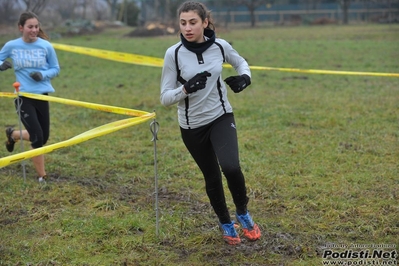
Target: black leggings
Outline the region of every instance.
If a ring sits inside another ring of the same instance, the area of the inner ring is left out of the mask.
[[[233,114],[229,113],[222,116],[206,126],[194,129],[186,129],[180,128],[183,141],[185,145],[201,170],[205,179],[206,191],[212,206],[221,223],[231,223],[230,216],[226,203],[222,181],[221,168],[227,180],[228,187],[231,193],[236,209],[237,213],[241,214],[246,213],[248,200],[244,176],[241,170],[239,159],[237,135],[234,118]]]
[[[28,132],[30,136],[30,140],[32,148],[39,148],[45,145],[49,137],[50,118],[49,113],[49,102],[45,101],[33,99],[21,96],[19,100],[15,98],[15,105],[18,113],[18,105],[22,106],[21,107],[21,120],[23,124]]]

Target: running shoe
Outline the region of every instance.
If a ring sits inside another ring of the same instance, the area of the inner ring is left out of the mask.
[[[46,182],[47,178],[47,175],[42,176],[44,177],[38,177],[39,184],[40,183]]]
[[[241,241],[241,240],[235,228],[234,224],[235,224],[233,220],[231,223],[224,224],[220,224],[220,227],[223,233],[223,237],[224,241],[230,245],[236,245],[240,243]]]
[[[253,222],[252,218],[249,213],[250,212],[245,213],[247,214],[241,215],[236,214],[236,217],[239,223],[241,224],[244,236],[248,239],[248,240],[253,241],[260,239],[261,235],[261,232],[257,224]]]
[[[12,139],[12,134],[14,130],[12,127],[8,127],[5,132],[6,132],[7,141],[5,142],[6,148],[9,152],[12,152],[14,150],[14,146],[15,142],[13,138]]]

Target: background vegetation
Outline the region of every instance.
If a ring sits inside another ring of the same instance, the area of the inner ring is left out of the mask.
[[[162,69],[119,63],[61,51],[57,51],[62,70],[53,83],[58,97],[156,112],[159,124],[158,159],[160,230],[158,238],[155,232],[154,187],[154,149],[149,124],[142,124],[48,154],[46,158],[50,179],[45,186],[37,183],[31,161],[26,161],[27,179],[22,179],[21,164],[14,164],[0,169],[0,265],[321,265],[323,245],[332,244],[395,244],[398,248],[399,222],[398,216],[399,182],[398,158],[399,78],[388,77],[322,75],[253,70],[253,85],[242,93],[230,95],[237,121],[241,159],[250,198],[250,210],[263,232],[262,239],[256,242],[243,241],[241,245],[229,246],[224,243],[205,193],[203,177],[181,142],[176,116],[176,107],[165,108],[159,104],[159,83]],[[217,32],[219,36],[229,41],[254,66],[397,73],[399,66],[399,27],[395,25],[264,28]],[[102,34],[63,38],[55,42],[158,57],[162,57],[168,47],[178,41],[177,36],[146,38],[124,38],[131,28],[105,30]],[[65,140],[94,127],[125,117],[76,107],[51,103],[52,116],[50,144]],[[0,98],[1,123],[3,127],[18,124],[11,98]],[[0,73],[0,91],[12,91],[15,78],[12,70]],[[0,42],[16,37],[1,35]],[[9,156],[8,152],[2,147],[0,157]],[[225,69],[224,77],[235,73],[230,69]],[[229,205],[233,206],[228,193]]]

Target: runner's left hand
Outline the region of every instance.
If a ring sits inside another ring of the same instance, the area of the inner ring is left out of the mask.
[[[43,78],[42,74],[39,72],[31,72],[30,75],[30,77],[36,81],[41,81]]]
[[[231,76],[227,78],[224,80],[230,87],[235,93],[238,93],[245,89],[245,88],[251,84],[251,80],[249,76],[245,74],[238,76]]]

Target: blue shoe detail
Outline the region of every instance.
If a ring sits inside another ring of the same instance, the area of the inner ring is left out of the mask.
[[[240,215],[236,214],[236,218],[243,228],[244,229],[252,230],[254,226],[254,223],[250,214],[247,212],[246,214],[242,215]]]
[[[220,227],[223,233],[223,237],[226,242],[231,245],[235,245],[240,243],[241,241],[241,240],[235,228],[234,224],[235,224],[233,220],[231,223],[224,224],[220,224]]]
[[[249,213],[250,212],[245,213],[247,214],[241,215],[236,214],[237,219],[238,221],[242,226],[242,230],[244,235],[248,240],[253,241],[260,239],[261,235],[261,232],[257,224],[253,222],[252,218]]]

